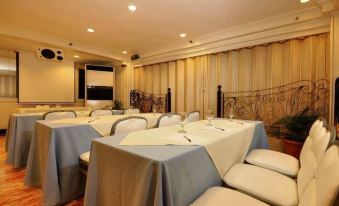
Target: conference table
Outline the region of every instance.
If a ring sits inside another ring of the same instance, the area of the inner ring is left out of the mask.
[[[10,115],[7,133],[6,134],[6,138],[5,151],[7,152],[6,163],[13,165],[14,168],[21,168],[26,166],[31,139],[35,129],[35,125],[36,121],[41,120],[45,112],[35,112],[41,110],[33,108],[29,110],[33,113],[14,113]],[[85,117],[89,116],[90,111],[76,111],[78,117]]]
[[[82,153],[90,151],[92,140],[100,137],[109,136],[113,123],[117,120],[129,116],[140,116],[145,117],[148,121],[148,128],[152,128],[162,113],[149,113],[147,114],[141,114],[119,115],[95,117],[89,117],[66,119],[51,121],[40,120],[36,122],[36,126],[35,133],[32,137],[26,170],[25,184],[29,186],[35,186],[42,187],[43,191],[43,201],[44,205],[55,205],[64,203],[77,198],[84,194],[85,184],[85,180],[79,169],[79,158]]]
[[[135,132],[96,139],[92,143],[90,161],[88,170],[84,204],[88,206],[102,205],[100,206],[113,205],[146,206],[150,205],[159,206],[186,206],[195,200],[208,188],[214,186],[223,186],[222,178],[235,163],[243,162],[247,153],[256,148],[268,148],[268,139],[262,122],[220,119],[212,121],[212,126],[207,126],[207,120],[190,123],[185,126],[186,133],[179,133],[179,125]]]

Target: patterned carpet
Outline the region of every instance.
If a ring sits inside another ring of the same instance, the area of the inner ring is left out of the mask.
[[[14,169],[9,165],[5,164],[6,155],[5,148],[5,138],[0,136],[0,205],[2,206],[6,205],[11,206],[42,205],[42,190],[39,188],[30,188],[24,185],[25,169],[19,169],[21,170]],[[83,198],[73,201],[67,204],[67,206],[83,206]]]

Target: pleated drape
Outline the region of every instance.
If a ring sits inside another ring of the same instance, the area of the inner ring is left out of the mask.
[[[11,73],[0,73],[0,97],[9,98],[16,98],[16,77],[14,72],[12,75],[12,71]]]
[[[138,89],[144,91],[157,94],[165,94],[168,87],[172,89],[172,111],[181,112],[195,110],[199,110],[203,112],[207,110],[212,110],[216,113],[216,94],[218,85],[222,85],[222,90],[225,92],[249,91],[274,87],[283,85],[301,80],[308,80],[315,81],[319,79],[325,79],[330,80],[329,51],[329,34],[325,33],[301,38],[272,43],[234,50],[189,58],[134,68],[134,89]]]

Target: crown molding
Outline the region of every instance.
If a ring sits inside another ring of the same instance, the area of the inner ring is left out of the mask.
[[[13,37],[24,39],[41,43],[54,46],[54,47],[58,47],[71,49],[91,54],[95,54],[95,55],[107,58],[114,59],[119,61],[123,61],[124,59],[119,56],[114,55],[113,56],[111,52],[98,48],[89,47],[85,45],[73,42],[74,43],[70,48],[69,43],[72,41],[53,36],[40,33],[16,27],[14,27],[10,25],[1,25],[0,30],[0,34],[1,34]]]
[[[271,42],[278,41],[310,35],[328,32],[330,31],[330,16],[323,14],[321,9],[317,7],[313,7],[308,9],[290,13],[243,25],[235,27],[225,30],[198,37],[193,40],[197,43],[183,46],[178,45],[148,53],[142,54],[139,60],[133,62],[133,66],[135,67],[169,61],[207,54],[219,52],[267,43]]]
[[[331,0],[318,0],[317,3],[321,8],[322,12],[325,13],[333,11],[335,7],[334,6],[334,2]]]

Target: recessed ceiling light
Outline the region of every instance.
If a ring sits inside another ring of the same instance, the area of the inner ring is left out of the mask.
[[[79,58],[81,56],[78,55],[74,55],[74,58]]]
[[[87,28],[87,31],[91,33],[95,32],[94,31],[94,29],[92,28]]]
[[[127,51],[122,51],[123,54],[127,54]]]
[[[186,37],[186,34],[185,33],[181,33],[180,36],[182,38]]]
[[[135,9],[137,9],[135,5],[131,4],[129,6],[128,4],[128,9],[133,12],[137,10]]]
[[[300,0],[301,3],[305,3],[309,2],[309,0]]]

